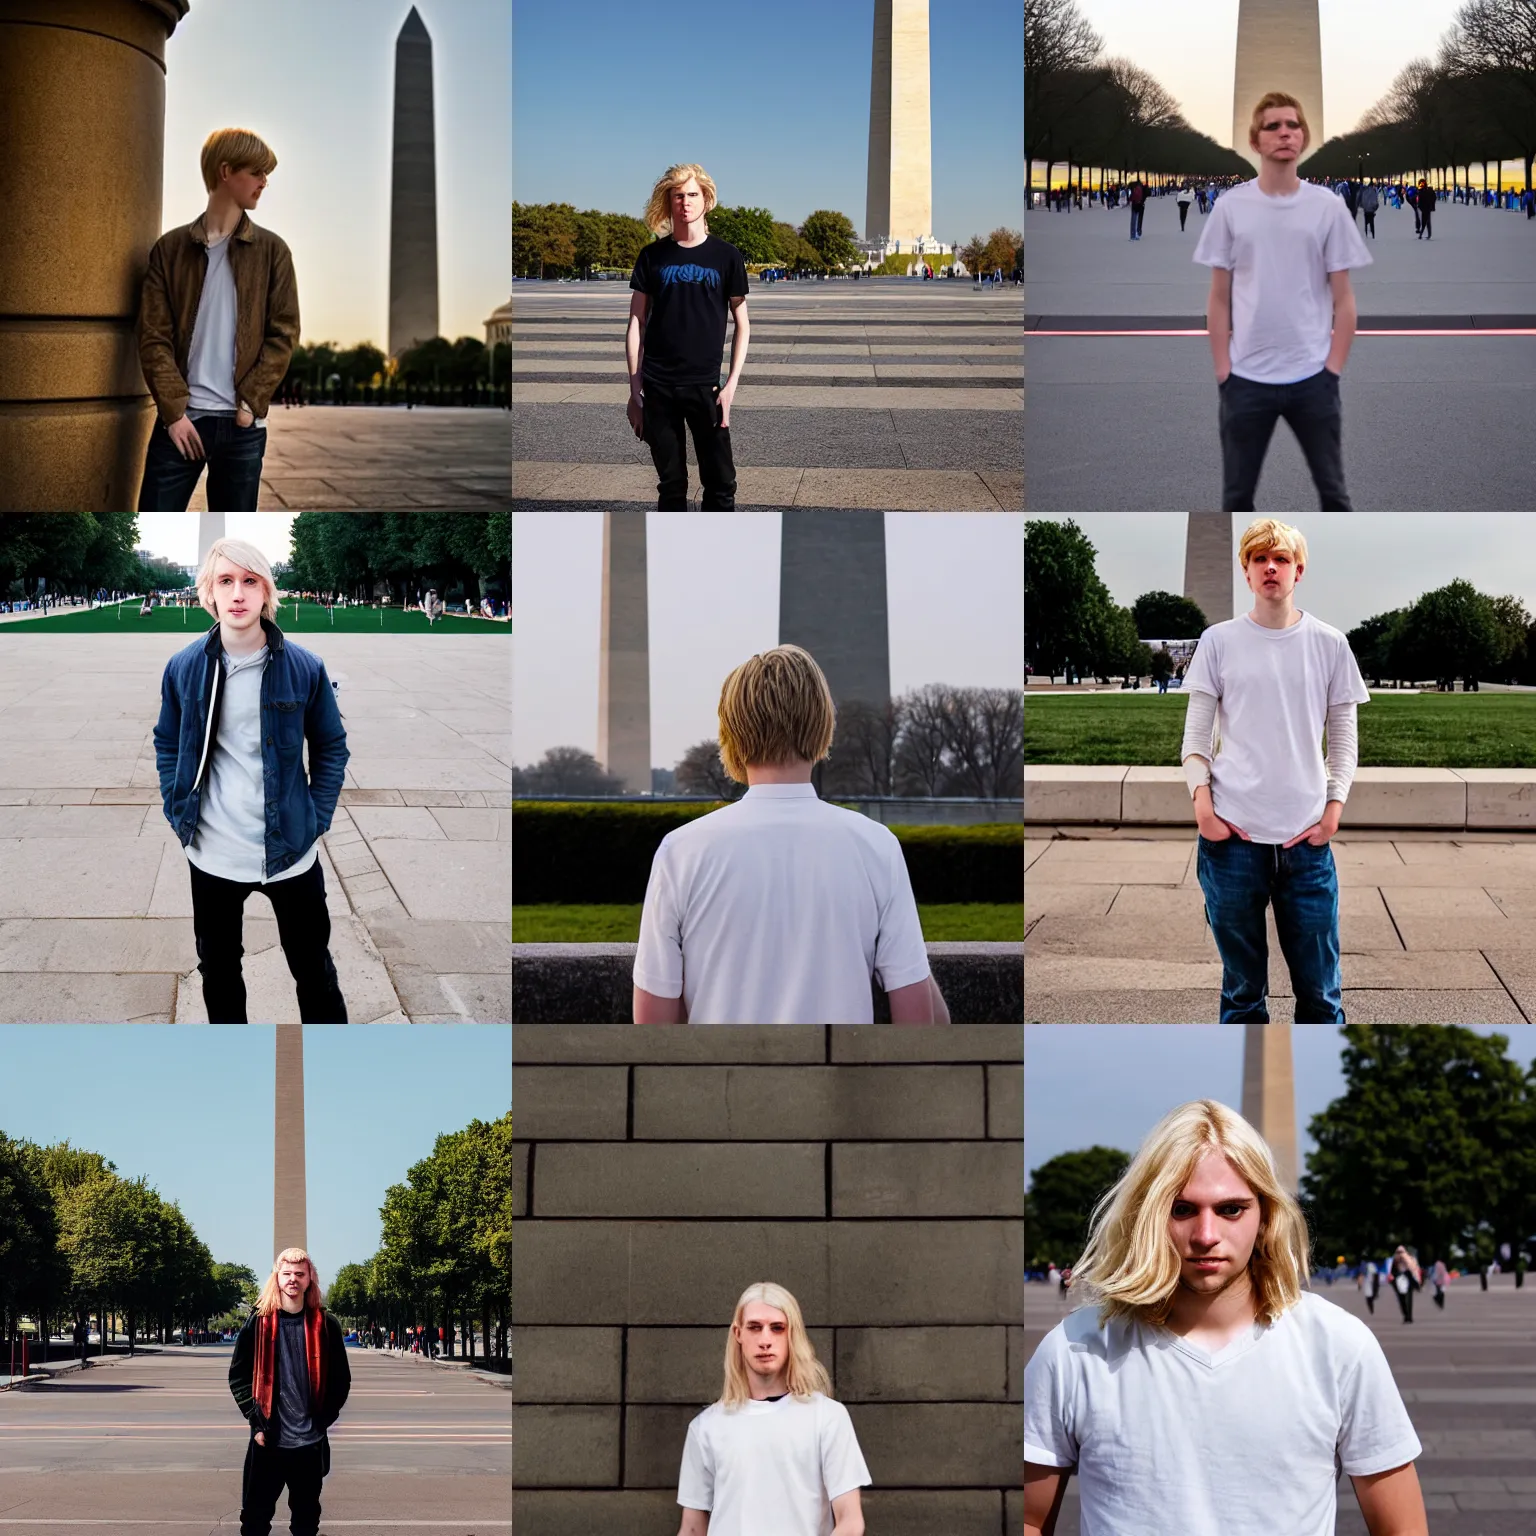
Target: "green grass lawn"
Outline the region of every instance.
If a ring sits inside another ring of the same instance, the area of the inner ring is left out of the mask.
[[[1501,693],[1449,694],[1377,694],[1358,710],[1360,767],[1435,767],[1536,768],[1536,695]],[[1025,761],[1032,764],[1177,766],[1188,697],[1177,693],[1151,693],[1059,696],[1030,702],[1026,694]]]
[[[190,640],[212,627],[214,618],[201,608],[156,607],[148,616],[140,616],[138,599],[97,609],[82,608],[45,618],[23,619],[0,625],[0,639],[14,633],[184,632]],[[311,602],[287,601],[283,603],[276,621],[285,634],[301,635],[318,631],[370,633],[429,633],[427,618],[419,611],[404,613],[392,608],[337,608],[333,610]],[[430,633],[509,635],[510,623],[447,613],[431,627]]]
[[[513,905],[513,942],[637,942],[642,906],[638,904],[555,904]],[[1023,939],[1023,904],[948,903],[918,905],[925,941],[1011,941]]]

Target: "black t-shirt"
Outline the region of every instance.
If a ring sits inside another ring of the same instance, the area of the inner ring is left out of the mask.
[[[748,275],[740,250],[711,234],[698,246],[684,248],[668,236],[642,249],[631,277],[631,289],[646,294],[650,300],[643,340],[642,379],[677,385],[719,383],[730,298],[748,295]]]

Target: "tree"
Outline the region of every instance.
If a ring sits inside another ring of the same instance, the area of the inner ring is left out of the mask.
[[[1349,632],[1346,637],[1362,673],[1380,688],[1384,676],[1400,682],[1402,675],[1397,664],[1400,651],[1400,634],[1407,610],[1400,609],[1369,617]]]
[[[1151,675],[1155,681],[1160,683],[1174,674],[1175,666],[1172,655],[1165,644],[1152,651],[1150,669]]]
[[[1034,1169],[1026,1197],[1025,1231],[1029,1254],[1038,1256],[1035,1262],[1053,1261],[1062,1266],[1074,1264],[1087,1241],[1089,1219],[1096,1204],[1123,1175],[1131,1159],[1128,1153],[1096,1144],[1088,1149],[1062,1153]]]
[[[1000,226],[989,235],[984,248],[983,259],[988,270],[1011,270],[1015,263],[1015,257],[1022,244],[1022,234]]]
[[[897,769],[897,749],[905,721],[905,701],[892,697],[883,707],[855,699],[838,710],[835,735],[822,786],[826,794],[891,796]]]
[[[1489,599],[1495,625],[1499,635],[1500,653],[1493,666],[1503,682],[1510,683],[1524,682],[1528,662],[1527,636],[1532,624],[1532,618],[1521,599],[1511,594]]]
[[[1401,633],[1401,645],[1413,677],[1460,677],[1470,680],[1488,676],[1500,658],[1503,641],[1492,602],[1463,578],[1422,596],[1410,608]]]
[[[973,235],[970,241],[958,250],[958,255],[969,273],[976,273],[988,270],[985,266],[987,249],[986,244],[979,235]]]
[[[778,236],[771,212],[763,208],[717,206],[706,215],[709,232],[737,247],[746,261],[753,263],[772,263],[778,260]]]
[[[1209,624],[1201,608],[1190,598],[1160,590],[1141,594],[1132,604],[1131,611],[1137,635],[1143,639],[1198,639]]]
[[[1508,144],[1523,157],[1525,169],[1524,186],[1532,187],[1533,164],[1536,160],[1536,0],[1471,0],[1459,10],[1443,50],[1443,61],[1451,68],[1473,75],[1484,88],[1479,94],[1482,108],[1490,114]]]
[[[1085,669],[1093,659],[1097,642],[1092,629],[1100,609],[1111,605],[1109,595],[1095,569],[1096,548],[1073,520],[1060,521],[1034,520],[1025,523],[1025,640],[1026,670],[1043,671],[1053,680],[1056,672]]]
[[[1032,199],[1032,162],[1038,158],[1047,161],[1047,178],[1064,125],[1076,114],[1085,99],[1101,88],[1102,81],[1088,72],[1103,50],[1103,41],[1072,0],[1037,0],[1025,9],[1024,63],[1026,208]],[[978,270],[967,255],[965,261],[969,270]]]
[[[814,249],[824,265],[830,268],[856,265],[863,259],[854,243],[855,227],[845,214],[831,210],[817,210],[810,214],[801,226],[800,233],[803,240]]]
[[[68,1282],[68,1272],[58,1253],[58,1223],[53,1195],[43,1177],[37,1149],[33,1144],[11,1140],[0,1132],[0,1324],[6,1337],[14,1337],[21,1312],[43,1317],[61,1297]]]
[[[577,214],[573,255],[574,263],[581,269],[583,276],[589,276],[592,268],[603,265],[607,255],[607,223],[603,214],[596,210],[588,210]]]
[[[573,746],[561,746],[548,749],[539,764],[523,769],[514,768],[514,795],[617,795],[624,792],[622,779],[607,773],[590,752]]]
[[[719,752],[717,739],[709,738],[694,744],[675,765],[675,785],[680,794],[705,794],[729,801],[739,799],[747,788],[726,774]]]

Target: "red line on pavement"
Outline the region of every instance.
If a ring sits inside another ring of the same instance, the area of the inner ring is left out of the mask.
[[[1483,337],[1536,337],[1536,329],[1464,328],[1460,329],[1414,329],[1360,330],[1356,332],[1356,340],[1374,337],[1425,337],[1448,338]],[[1029,330],[1024,333],[1026,340],[1031,337],[1208,337],[1207,330],[1179,329],[1154,330],[1136,329],[1132,330]]]

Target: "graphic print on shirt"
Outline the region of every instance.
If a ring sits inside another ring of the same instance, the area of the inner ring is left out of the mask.
[[[658,276],[662,286],[669,286],[675,283],[690,283],[701,284],[711,289],[718,289],[721,274],[714,268],[693,263],[667,265],[658,269]]]

